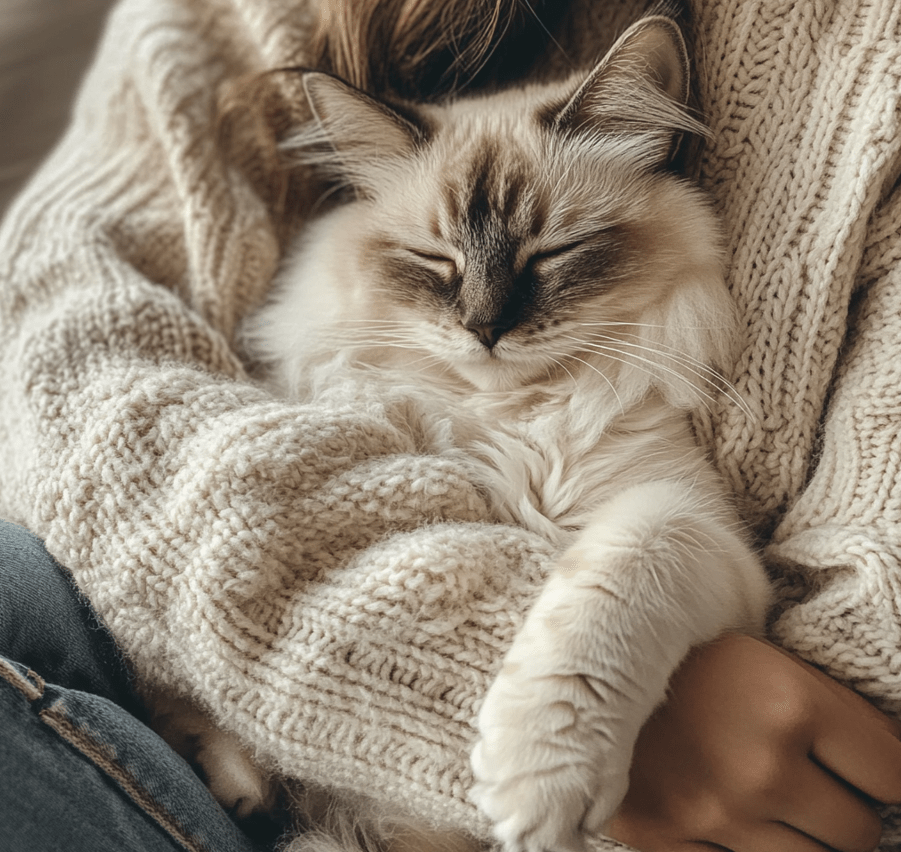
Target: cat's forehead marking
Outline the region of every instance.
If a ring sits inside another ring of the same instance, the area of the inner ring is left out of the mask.
[[[480,164],[481,172],[474,186],[473,202],[476,202],[476,192],[481,190],[482,196],[478,201],[486,206],[490,212],[506,220],[512,219],[520,208],[522,197],[526,182],[525,172],[521,164],[507,152],[505,157],[495,150],[489,152],[485,160]]]
[[[497,156],[495,146],[487,143],[479,147],[471,161],[468,175],[465,184],[468,189],[468,198],[465,208],[465,219],[480,226],[486,223],[491,214],[494,204],[497,188],[494,182],[495,177]]]
[[[522,154],[515,146],[498,141],[482,140],[478,147],[468,153],[468,161],[461,170],[463,176],[448,193],[448,207],[459,231],[469,242],[487,248],[490,243],[496,251],[503,246],[506,252],[512,244],[537,235],[543,226],[547,216],[546,206],[538,186],[534,168],[524,161]]]
[[[510,265],[515,251],[516,236],[513,232],[510,206],[518,199],[519,190],[517,182],[504,179],[499,152],[496,145],[486,145],[477,151],[471,162],[466,183],[464,215],[458,225],[465,252],[477,268],[506,267]]]

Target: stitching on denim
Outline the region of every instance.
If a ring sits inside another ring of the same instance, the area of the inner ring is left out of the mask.
[[[151,795],[118,760],[114,750],[106,744],[95,739],[88,731],[73,724],[66,714],[63,704],[59,701],[40,712],[40,718],[60,736],[102,770],[149,816],[168,834],[190,852],[210,852],[209,848],[203,841],[187,832],[172,814]]]
[[[0,676],[20,692],[31,702],[39,700],[44,693],[45,683],[42,678],[30,669],[25,677],[10,663],[0,656]]]

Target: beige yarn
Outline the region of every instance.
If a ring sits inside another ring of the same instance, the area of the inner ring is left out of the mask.
[[[226,161],[211,129],[217,87],[242,73],[302,60],[311,0],[125,0],[116,10],[64,141],[10,211],[0,231],[0,513],[35,530],[88,593],[144,680],[192,695],[255,748],[261,760],[297,776],[380,794],[435,822],[484,833],[486,827],[466,800],[474,710],[550,560],[549,545],[521,530],[490,524],[490,508],[468,477],[467,466],[404,398],[374,398],[365,387],[343,386],[317,408],[281,403],[250,383],[231,343],[237,321],[261,297],[280,258],[276,224],[246,177]],[[702,58],[701,99],[714,132],[702,171],[725,223],[733,291],[749,333],[735,380],[753,415],[728,407],[698,419],[698,431],[737,491],[786,588],[773,628],[775,637],[896,713],[901,713],[901,237],[901,133],[901,6],[892,0],[821,0],[809,3],[697,0],[695,49]],[[602,28],[594,0],[584,0],[588,19]],[[589,55],[594,41],[588,37],[572,54]],[[901,841],[892,827],[883,848]]]

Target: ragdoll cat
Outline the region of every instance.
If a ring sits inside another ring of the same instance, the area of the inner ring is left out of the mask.
[[[724,284],[716,223],[701,193],[667,168],[678,134],[703,131],[686,110],[687,56],[678,28],[666,17],[649,17],[631,27],[593,70],[562,83],[535,85],[433,105],[389,105],[323,73],[308,72],[303,81],[316,120],[290,146],[301,161],[322,169],[354,193],[310,226],[278,277],[272,298],[248,324],[251,349],[281,393],[302,400],[349,376],[408,389],[422,407],[451,422],[455,445],[466,452],[501,521],[524,525],[558,544],[561,555],[483,702],[472,763],[477,783],[471,794],[508,850],[582,850],[587,836],[601,831],[626,793],[631,753],[640,728],[664,696],[669,678],[690,647],[728,630],[759,631],[769,592],[761,567],[743,539],[723,485],[694,439],[687,414],[719,394],[737,334],[734,310]]]

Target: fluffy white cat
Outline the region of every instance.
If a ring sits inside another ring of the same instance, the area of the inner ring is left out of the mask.
[[[723,276],[717,224],[701,192],[669,168],[678,135],[703,131],[686,109],[688,56],[674,22],[657,15],[631,27],[595,68],[564,83],[537,85],[434,105],[388,104],[323,73],[306,73],[304,83],[316,120],[290,144],[298,159],[332,177],[344,198],[309,228],[285,263],[270,300],[247,325],[249,348],[278,392],[305,401],[348,379],[405,388],[420,407],[450,426],[452,443],[472,459],[473,474],[489,494],[498,520],[523,525],[557,543],[561,555],[482,705],[472,760],[477,782],[472,794],[509,852],[580,852],[613,814],[626,792],[633,745],[643,723],[664,698],[669,678],[689,649],[728,630],[760,631],[769,595],[764,573],[743,535],[725,487],[693,437],[688,414],[720,394],[739,334]]]

